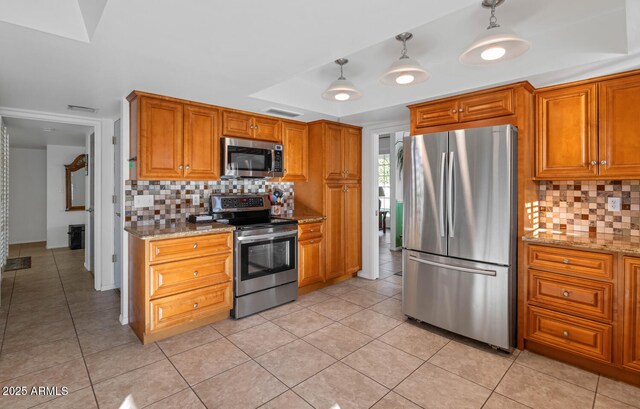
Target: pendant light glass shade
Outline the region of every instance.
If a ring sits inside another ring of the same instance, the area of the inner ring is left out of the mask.
[[[499,26],[495,14],[495,7],[503,3],[505,0],[484,0],[483,6],[491,8],[491,14],[490,23],[487,28],[488,32],[478,38],[460,57],[460,62],[466,65],[485,65],[494,62],[505,61],[517,58],[528,51],[530,47],[530,43],[517,35],[511,30],[505,29]]]
[[[343,101],[354,100],[360,98],[362,94],[351,81],[347,80],[343,75],[343,66],[348,63],[347,59],[342,58],[335,61],[336,64],[340,65],[340,77],[331,83],[327,89],[322,94],[322,98],[332,101]]]
[[[401,33],[395,38],[403,43],[402,55],[401,55],[400,59],[391,64],[391,65],[380,80],[383,83],[389,85],[404,85],[415,84],[426,81],[431,77],[430,73],[423,68],[418,62],[407,55],[406,42],[414,36],[410,33]]]

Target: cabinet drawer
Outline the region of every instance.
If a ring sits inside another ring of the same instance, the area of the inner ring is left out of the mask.
[[[302,241],[315,238],[322,238],[323,232],[323,223],[309,223],[307,224],[302,224],[298,225],[298,240]]]
[[[543,246],[528,245],[528,266],[541,269],[564,273],[570,273],[583,275],[591,277],[609,279],[613,278],[613,272],[612,268],[613,260],[613,255],[600,253],[596,253],[585,251]]]
[[[612,350],[612,326],[542,309],[530,306],[528,312],[528,319],[527,338],[535,341],[602,361],[611,362]]]
[[[218,255],[165,263],[150,266],[150,298],[155,298],[195,289],[211,285],[229,282],[232,278],[232,252]]]
[[[459,104],[459,122],[483,119],[515,114],[515,105],[513,101],[513,90],[509,89],[508,90],[498,91],[474,96],[466,98],[461,98]]]
[[[150,331],[152,332],[181,324],[226,310],[230,310],[232,306],[232,283],[225,283],[179,294],[165,297],[150,301]]]
[[[228,252],[232,252],[232,244],[231,233],[222,233],[224,234],[202,235],[181,238],[152,241],[150,243],[150,254],[149,256],[150,262],[155,262],[168,261],[180,259],[198,257],[212,254]]]
[[[528,301],[569,313],[601,320],[612,320],[612,284],[604,282],[578,278],[534,270],[528,270]]]

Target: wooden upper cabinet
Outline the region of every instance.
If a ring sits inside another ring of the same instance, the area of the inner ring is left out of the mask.
[[[280,129],[280,121],[276,119],[256,116],[235,111],[228,111],[223,111],[222,126],[222,135],[232,137],[248,138],[272,141],[277,142],[281,142]]]
[[[324,130],[325,170],[325,179],[330,180],[340,180],[344,177],[343,156],[343,142],[342,127],[331,124],[326,124]],[[315,152],[312,154],[323,154],[320,152]]]
[[[430,103],[411,109],[411,112],[413,127],[418,128],[422,128],[459,122],[458,121],[458,104],[457,100],[446,100],[444,101]]]
[[[248,138],[253,138],[252,118],[251,115],[241,113],[233,111],[223,111],[222,126],[223,124],[222,135],[225,136]]]
[[[599,86],[599,175],[614,179],[635,179],[640,178],[640,74],[601,82]]]
[[[361,239],[361,188],[359,184],[345,184],[344,219],[344,243],[345,247],[344,256],[345,269],[344,273],[355,273],[361,269],[361,256],[362,252]]]
[[[344,175],[344,179],[358,181],[361,177],[361,144],[362,140],[361,135],[361,130],[353,128],[345,128],[343,131],[343,166],[345,171]]]
[[[173,180],[182,178],[183,174],[183,104],[144,96],[139,99],[139,112],[131,115],[138,115],[139,126],[137,162],[138,172],[136,177],[142,179]]]
[[[537,106],[537,133],[536,137],[537,153],[537,171],[535,175],[539,178],[567,177],[586,178],[595,176],[598,170],[597,161],[597,113],[596,84],[587,84],[539,92],[536,96]]]
[[[325,198],[326,220],[325,224],[326,232],[325,238],[326,264],[326,268],[325,273],[326,279],[331,279],[345,274],[345,199],[344,184],[327,184],[325,187]]]
[[[461,98],[458,103],[458,121],[463,122],[491,118],[515,114],[514,92],[511,88],[499,91],[475,95],[468,97]]]
[[[640,371],[640,258],[624,257],[624,313],[623,342],[623,366],[628,369]]]
[[[219,130],[220,122],[218,109],[212,109],[198,106],[184,105],[184,177],[197,180],[215,180],[219,178]]]
[[[298,181],[307,181],[308,171],[308,125],[288,122],[282,122],[282,141],[284,149],[284,174],[283,181],[293,182]]]

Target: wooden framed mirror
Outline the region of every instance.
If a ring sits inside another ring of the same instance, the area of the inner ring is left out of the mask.
[[[86,178],[87,174],[86,170],[87,164],[87,154],[82,154],[77,156],[71,164],[65,165],[66,195],[66,211],[85,211],[86,193]]]

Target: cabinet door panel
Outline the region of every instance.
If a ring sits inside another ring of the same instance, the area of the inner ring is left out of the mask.
[[[343,142],[342,127],[327,124],[325,130],[325,142],[324,146],[325,152],[325,178],[329,180],[341,180],[343,177],[344,166],[343,168]]]
[[[326,233],[325,237],[326,267],[326,279],[330,279],[345,274],[345,253],[344,220],[345,192],[343,184],[327,184],[325,188],[325,199],[326,219],[325,223]]]
[[[640,258],[624,257],[624,318],[623,341],[623,365],[629,369],[640,371]]]
[[[640,76],[631,76],[607,81],[600,83],[599,102],[599,158],[601,162],[599,168],[599,175],[609,177],[613,179],[635,179],[640,178]]]
[[[458,122],[457,104],[457,100],[447,100],[449,101],[431,103],[421,107],[418,107],[412,110],[413,118],[414,128],[430,127],[431,126],[449,124]]]
[[[537,168],[536,177],[541,178],[567,177],[586,178],[597,175],[598,166],[591,165],[591,161],[597,161],[597,127],[596,84],[588,84],[543,92],[537,93],[537,133],[536,137],[537,151]]]
[[[497,117],[511,115],[515,113],[515,107],[513,94],[513,90],[509,89],[474,96],[466,98],[462,98],[459,102],[459,122],[478,120]]]
[[[139,154],[138,163],[140,179],[163,180],[174,180],[183,178],[183,171],[180,167],[183,159],[183,105],[180,103],[145,97],[140,97],[140,115]]]
[[[299,242],[299,266],[298,285],[301,287],[318,282],[324,281],[324,266],[322,250],[322,238],[308,240]]]
[[[343,134],[343,155],[345,174],[345,179],[356,181],[360,180],[361,176],[361,145],[362,139],[360,130],[349,128],[345,128]]]
[[[308,169],[308,134],[307,125],[284,122],[282,126],[282,140],[284,147],[284,173],[283,181],[307,181]]]
[[[213,180],[218,179],[220,167],[219,162],[219,111],[216,109],[209,109],[201,107],[185,105],[184,110],[184,171],[185,177],[194,180]]]
[[[355,273],[361,269],[361,189],[360,185],[351,185],[347,184],[345,187],[345,203],[344,208],[345,214],[344,219],[345,231],[344,235],[345,247],[345,273]]]
[[[280,132],[281,128],[279,120],[265,118],[259,117],[254,117],[253,120],[254,131],[253,136],[255,139],[266,140],[276,142],[281,142],[281,136]]]
[[[222,135],[227,136],[249,138],[253,138],[252,116],[241,113],[229,111],[223,111],[222,126],[223,126]]]

